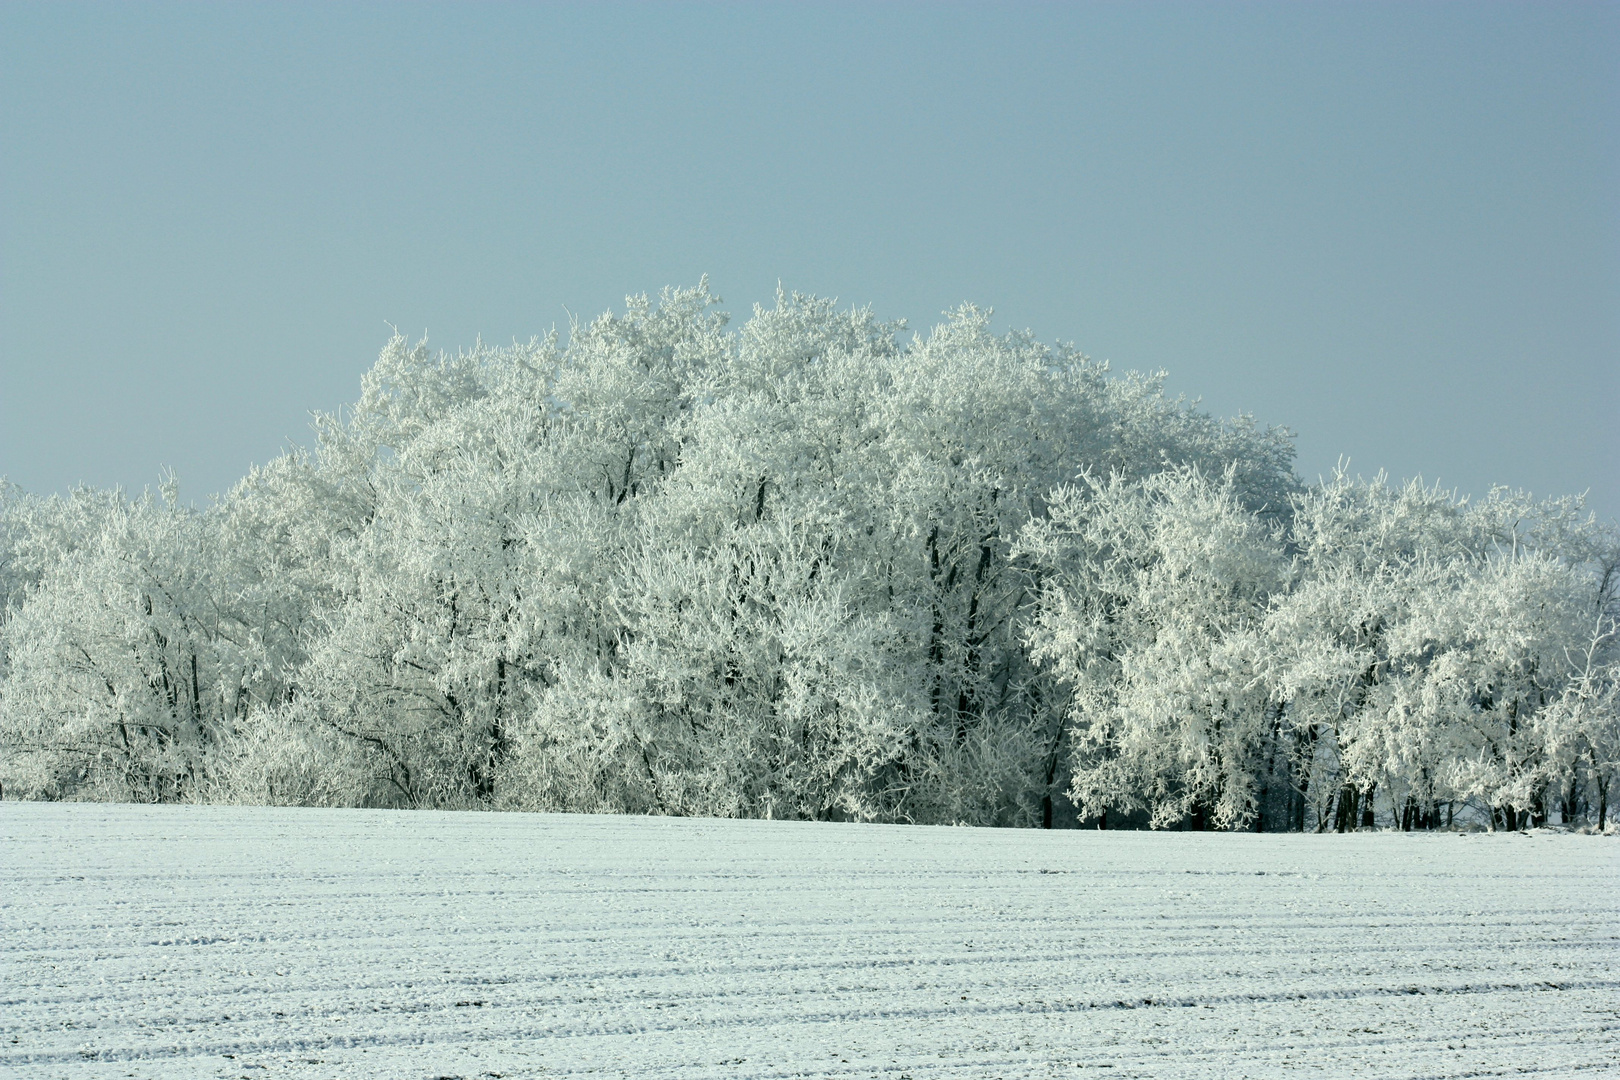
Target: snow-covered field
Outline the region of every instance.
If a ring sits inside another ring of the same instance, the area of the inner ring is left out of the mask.
[[[0,1075],[23,1077],[886,1077],[1367,1076],[1616,1075],[1620,1045],[1620,845],[1609,839],[1563,836],[1284,836],[1053,832],[604,817],[6,803],[0,810]]]

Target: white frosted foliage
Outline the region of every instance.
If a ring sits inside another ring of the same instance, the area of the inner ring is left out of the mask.
[[[278,457],[204,509],[178,503],[173,483],[138,497],[86,490],[45,499],[0,486],[0,785],[27,798],[544,810],[1002,825],[1098,825],[1280,830],[1606,823],[1617,788],[1617,538],[1570,500],[1537,501],[1505,491],[1473,503],[1436,488],[1341,476],[1307,487],[1291,473],[1291,436],[1165,397],[1159,375],[1116,375],[1067,346],[991,331],[988,313],[965,305],[924,335],[821,299],[785,293],[734,329],[704,282],[526,343],[441,354],[397,336],[386,345],[351,408],[316,418],[317,448]]]

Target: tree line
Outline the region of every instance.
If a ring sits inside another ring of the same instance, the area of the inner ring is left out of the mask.
[[[172,480],[137,497],[90,488],[45,498],[0,485],[0,785],[23,798],[550,810],[1010,825],[1295,830],[1569,823],[1606,828],[1620,760],[1620,537],[1571,498],[1538,501],[1501,489],[1477,503],[1436,487],[1343,475],[1307,486],[1294,475],[1291,435],[1166,396],[1160,376],[1116,375],[1067,346],[989,330],[987,313],[965,306],[926,334],[812,297],[784,294],[733,330],[704,283],[525,344],[441,354],[397,336],[386,345],[351,408],[316,417],[314,450],[290,449],[202,509],[180,503]]]

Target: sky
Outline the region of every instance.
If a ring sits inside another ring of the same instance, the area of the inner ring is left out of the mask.
[[[1297,431],[1298,472],[1312,480],[1345,458],[1354,472],[1418,476],[1479,496],[1498,483],[1545,495],[1585,491],[1601,518],[1620,517],[1620,4],[663,5],[13,4],[0,5],[0,472],[31,492],[156,485],[167,468],[198,505],[293,442],[310,443],[309,413],[349,402],[393,327],[446,349],[525,339],[705,274],[738,321],[784,285],[926,328],[964,300],[995,309],[995,325],[1074,345],[1119,370],[1167,370],[1171,391]]]

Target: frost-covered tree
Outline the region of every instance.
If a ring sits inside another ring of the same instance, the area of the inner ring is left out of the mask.
[[[234,560],[209,520],[177,504],[170,486],[161,498],[97,500],[98,515],[91,518],[82,499],[49,509],[74,520],[83,538],[44,569],[3,627],[6,677],[0,712],[8,787],[45,798],[92,795],[156,801],[188,796],[204,781],[207,755],[252,702],[276,696],[282,674],[253,598],[236,588],[225,572]],[[279,594],[259,599],[277,605]]]
[[[1293,477],[1288,433],[1209,417],[1149,376],[1117,376],[1068,347],[991,331],[988,312],[964,306],[924,335],[821,299],[784,293],[733,329],[704,282],[525,344],[443,353],[394,337],[350,408],[316,418],[316,448],[281,455],[201,511],[164,497],[87,491],[45,500],[0,487],[0,784],[32,796],[614,811],[1045,825],[1087,820],[1239,828],[1351,827],[1373,820],[1430,826],[1462,806],[1514,825],[1558,809],[1566,819],[1606,820],[1616,766],[1614,538],[1565,505],[1500,495],[1474,506],[1428,488],[1338,480],[1306,490]]]
[[[1028,525],[1020,547],[1049,569],[1039,609],[1028,625],[1035,656],[1055,669],[1066,694],[1073,758],[1072,793],[1085,815],[1105,824],[1108,812],[1148,811],[1156,828],[1186,822],[1195,827],[1245,827],[1263,815],[1277,752],[1279,719],[1260,673],[1254,644],[1271,598],[1287,587],[1290,571],[1275,524],[1242,506],[1234,468],[1217,480],[1182,467],[1130,482],[1116,473],[1106,481],[1089,476],[1053,492],[1049,516]]]
[[[987,331],[987,316],[969,307],[912,347],[868,312],[785,294],[732,335],[701,286],[577,327],[564,350],[551,342],[447,357],[392,342],[350,414],[323,427],[321,458],[370,498],[375,513],[359,536],[342,546],[341,601],[319,617],[324,629],[299,682],[304,698],[283,712],[350,740],[377,778],[366,799],[453,806],[493,799],[503,805],[1017,822],[1052,808],[1056,722],[1018,625],[1038,572],[1010,551],[1019,528],[1044,510],[1046,491],[1083,468],[1108,466],[1143,477],[1175,460],[1228,469],[1251,503],[1278,505],[1288,492],[1287,443],[1279,434],[1221,424],[1164,397],[1156,379],[1115,379],[1073,352]]]
[[[1380,797],[1394,824],[1431,826],[1469,801],[1485,808],[1494,821],[1508,825],[1545,816],[1548,749],[1536,719],[1577,674],[1573,660],[1598,613],[1598,566],[1606,539],[1573,500],[1538,503],[1501,491],[1477,506],[1416,482],[1401,486],[1340,476],[1298,498],[1290,537],[1299,554],[1300,579],[1268,617],[1267,667],[1275,698],[1289,719],[1300,791],[1309,793],[1318,826],[1344,829],[1376,824]]]

